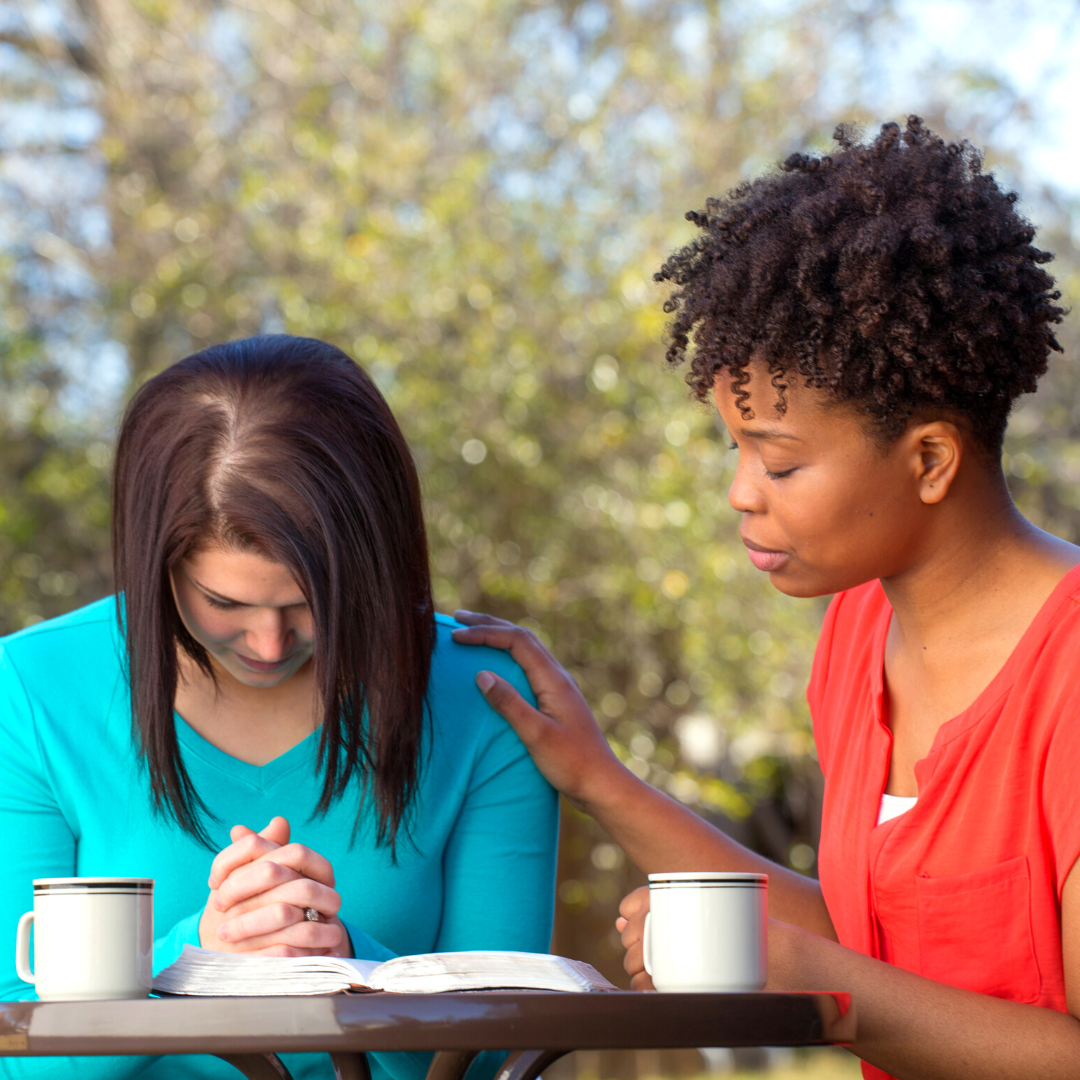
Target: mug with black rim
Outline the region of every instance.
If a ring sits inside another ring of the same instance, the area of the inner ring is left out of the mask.
[[[40,1000],[96,1000],[146,997],[151,990],[153,941],[153,879],[118,877],[74,877],[34,879],[34,909],[23,915],[17,927],[16,970],[21,980],[34,984]],[[31,967],[31,927],[33,931],[33,963]]]
[[[742,992],[763,990],[767,977],[767,874],[716,872],[681,872],[649,874],[650,910],[646,917],[643,937],[644,965],[658,991],[685,992]]]

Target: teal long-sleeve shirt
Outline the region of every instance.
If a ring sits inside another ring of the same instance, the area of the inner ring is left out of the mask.
[[[501,651],[458,645],[450,638],[453,621],[439,615],[429,688],[430,723],[412,817],[411,842],[398,840],[396,866],[387,848],[375,845],[374,812],[366,807],[354,839],[359,789],[347,793],[325,816],[312,817],[322,786],[316,768],[317,732],[263,767],[241,762],[208,743],[177,715],[176,724],[184,765],[213,818],[205,822],[217,851],[229,844],[229,828],[238,822],[259,830],[276,814],[288,818],[294,838],[330,860],[356,956],[375,960],[410,953],[480,949],[547,951],[552,926],[557,822],[557,800],[512,730],[487,704],[473,682],[479,669],[494,670],[532,699],[522,671]],[[198,944],[198,922],[208,895],[207,880],[213,854],[152,808],[145,768],[137,753],[114,599],[110,598],[0,640],[0,833],[4,846],[0,901],[0,1000],[34,999],[33,988],[19,980],[13,966],[17,918],[32,907],[32,878],[69,876],[131,876],[155,878],[155,972],[174,961],[185,943]],[[39,1080],[77,1075],[87,1080],[233,1080],[235,1069],[210,1055],[162,1057],[0,1058],[0,1078]],[[373,1055],[373,1080],[417,1080],[424,1065],[419,1055]],[[333,1072],[326,1054],[282,1055],[296,1080],[331,1080]]]

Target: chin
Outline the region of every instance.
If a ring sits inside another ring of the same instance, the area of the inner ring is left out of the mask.
[[[831,595],[853,586],[849,581],[839,582],[839,575],[835,578],[831,575],[823,575],[792,572],[786,569],[769,574],[771,584],[780,592],[794,598],[809,598]]]
[[[289,668],[281,672],[261,673],[253,672],[247,669],[233,666],[229,669],[234,678],[241,683],[251,688],[270,689],[282,684],[294,675],[297,669]]]
[[[857,571],[816,571],[802,566],[797,569],[788,566],[769,575],[771,583],[779,591],[794,598],[811,598],[821,596],[829,596],[858,586],[877,578],[878,574],[863,574]]]

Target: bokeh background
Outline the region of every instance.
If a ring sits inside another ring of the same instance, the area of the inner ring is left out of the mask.
[[[692,235],[683,215],[798,148],[826,149],[838,121],[874,124],[918,111],[943,135],[970,137],[1005,184],[1019,188],[1071,305],[1080,294],[1078,3],[994,0],[357,0],[9,0],[0,3],[0,634],[108,594],[108,481],[116,417],[133,386],[206,343],[265,331],[318,336],[341,346],[372,372],[402,423],[423,473],[438,607],[484,609],[532,626],[575,673],[621,758],[637,773],[770,857],[813,875],[821,788],[803,694],[824,603],[782,597],[746,562],[725,496],[733,462],[714,414],[689,402],[681,376],[663,365],[664,293],[650,278],[668,251]],[[1038,525],[1080,541],[1080,418],[1075,317],[1042,390],[1015,411],[1004,460],[1017,500]],[[613,922],[619,898],[641,880],[595,824],[564,806],[555,948],[624,981]],[[559,1067],[563,1076],[627,1078],[756,1068],[800,1075],[853,1076],[851,1062],[831,1054],[577,1055]]]

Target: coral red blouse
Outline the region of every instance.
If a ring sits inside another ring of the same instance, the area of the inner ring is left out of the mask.
[[[819,869],[824,896],[841,944],[934,980],[990,995],[1066,1011],[1060,919],[1062,886],[1080,853],[1080,570],[1077,566],[1059,582],[1002,669],[970,707],[941,726],[928,756],[914,766],[920,795],[914,808],[877,826],[878,809],[888,776],[892,741],[883,707],[884,646],[892,609],[878,581],[838,594],[829,607],[816,654],[808,693],[818,754],[825,778]],[[864,1076],[878,1080],[888,1075],[864,1063]]]

